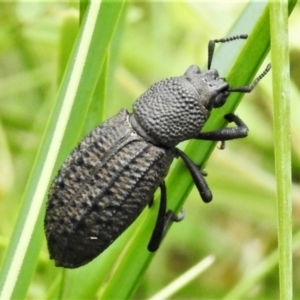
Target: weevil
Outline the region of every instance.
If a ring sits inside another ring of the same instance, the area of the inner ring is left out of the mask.
[[[146,206],[152,204],[154,192],[160,187],[161,192],[158,216],[148,247],[148,251],[156,251],[170,222],[182,220],[182,215],[175,215],[171,210],[167,210],[167,193],[164,179],[174,158],[181,158],[189,171],[203,201],[209,203],[212,199],[212,194],[204,178],[204,172],[182,151],[175,146],[182,141],[194,139],[226,142],[224,141],[246,137],[249,129],[238,116],[232,113],[225,115],[226,121],[235,123],[235,127],[223,128],[208,132],[200,132],[208,119],[212,110],[223,106],[231,92],[250,93],[261,78],[271,69],[269,64],[264,72],[255,79],[252,85],[232,88],[211,66],[215,44],[240,39],[247,39],[247,34],[223,39],[210,41],[208,47],[208,70],[202,71],[195,65],[190,66],[182,76],[169,78],[155,83],[134,102],[132,114],[124,109],[93,130],[84,138],[67,158],[54,180],[50,189],[45,218],[45,231],[51,259],[55,260],[56,266],[75,268],[90,262],[102,252],[130,226]]]

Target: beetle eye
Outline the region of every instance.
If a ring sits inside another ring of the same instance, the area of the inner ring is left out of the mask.
[[[216,97],[214,102],[213,107],[216,108],[223,106],[226,101],[226,99],[229,94],[228,92],[223,92],[225,93],[219,93]]]

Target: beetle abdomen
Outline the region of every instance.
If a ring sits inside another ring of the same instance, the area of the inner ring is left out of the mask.
[[[46,233],[51,257],[56,261],[56,265],[72,268],[82,265],[93,259],[109,246],[137,217],[152,198],[155,191],[166,174],[173,158],[173,151],[154,146],[140,138],[133,130],[128,121],[129,114],[124,110],[95,129],[85,138],[81,142],[64,163],[50,190],[45,222]]]

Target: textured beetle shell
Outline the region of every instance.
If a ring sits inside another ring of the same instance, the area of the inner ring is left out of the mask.
[[[174,156],[174,151],[155,146],[145,141],[134,132],[128,120],[129,116],[128,112],[123,109],[120,113],[105,122],[85,137],[66,160],[54,181],[50,190],[45,219],[45,227],[50,257],[55,260],[57,266],[72,268],[78,267],[85,264],[93,259],[109,246],[137,217],[152,199],[154,193],[167,173]]]
[[[138,98],[133,107],[133,113],[139,124],[148,135],[155,140],[156,144],[172,148],[180,142],[191,138],[198,134],[211,113],[201,104],[199,95],[196,90],[188,80],[183,76],[179,77],[175,77],[160,81],[154,84],[142,95]]]

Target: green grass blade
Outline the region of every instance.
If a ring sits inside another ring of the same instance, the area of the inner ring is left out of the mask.
[[[216,257],[212,256],[208,256],[202,260],[179,277],[177,278],[162,290],[160,291],[156,294],[152,296],[149,300],[153,300],[168,299],[171,297],[201,274],[207,270],[214,262]]]
[[[68,62],[70,56],[74,45],[79,28],[78,16],[72,11],[65,16],[60,32],[59,54],[58,69],[59,69],[58,80],[59,84],[61,82],[65,72]]]
[[[280,299],[292,299],[293,295],[292,278],[292,210],[291,183],[291,134],[290,103],[290,83],[288,31],[288,2],[283,0],[277,1],[270,1],[270,15],[272,52],[273,82],[274,116],[274,135],[275,157],[275,170],[277,185],[278,228],[279,266],[280,290]]]
[[[55,164],[58,166],[78,141],[95,87],[113,34],[124,2],[119,2],[113,5],[103,4],[100,10],[100,1],[92,1],[78,39],[65,76],[63,80],[56,104],[35,163],[25,192],[23,205],[1,270],[0,281],[1,299],[17,298],[21,299],[25,298],[29,282],[34,270],[38,256],[37,254],[44,239],[43,234],[43,215],[40,211]],[[64,131],[68,137],[62,141]],[[56,159],[60,148],[59,158]]]

